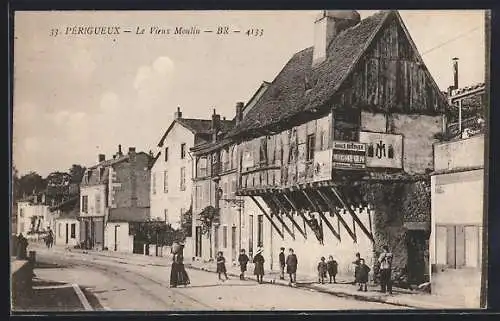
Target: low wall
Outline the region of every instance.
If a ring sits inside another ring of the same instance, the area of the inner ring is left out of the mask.
[[[32,290],[33,264],[27,260],[23,260],[11,259],[11,292],[12,300],[11,302],[13,310],[17,310],[26,305],[26,302],[31,298]]]

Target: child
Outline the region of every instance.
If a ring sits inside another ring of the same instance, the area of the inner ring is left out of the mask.
[[[244,274],[247,269],[247,263],[249,262],[249,258],[245,253],[245,249],[241,249],[241,251],[238,260],[240,267],[241,274],[240,275],[240,280],[244,280]]]
[[[329,276],[329,283],[332,283],[332,279],[333,279],[333,283],[336,283],[336,275],[338,271],[338,263],[334,260],[332,255],[330,255],[328,259],[327,265],[327,269]]]
[[[365,264],[365,260],[361,257],[358,273],[358,277],[359,287],[358,291],[363,291],[367,292],[367,285],[369,273],[371,269]]]
[[[228,280],[227,271],[226,272],[225,261],[226,261],[224,257],[223,256],[223,252],[221,251],[219,251],[217,257],[217,271],[219,279],[220,280],[222,280],[221,275],[222,274],[224,274],[226,280]]]
[[[322,284],[324,284],[324,278],[326,277],[327,269],[327,265],[325,261],[325,257],[321,257],[321,261],[318,264],[318,282]]]

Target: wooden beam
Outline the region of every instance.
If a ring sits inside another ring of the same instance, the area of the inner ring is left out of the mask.
[[[325,202],[329,208],[332,213],[334,213],[337,217],[340,223],[342,224],[349,234],[354,241],[355,242],[357,242],[357,238],[356,235],[342,217],[335,209],[335,207],[332,201],[328,199],[328,197],[323,194],[324,193],[319,190],[317,190],[318,194]]]
[[[314,231],[314,229],[312,225],[302,212],[303,211],[300,211],[295,203],[285,194],[283,194],[283,195],[287,201],[291,204],[294,209],[303,219],[306,224]]]
[[[328,220],[327,218],[318,206],[316,206],[310,197],[304,189],[302,192],[311,204],[316,210],[316,211],[320,216],[321,218],[325,223],[337,239],[340,241],[341,239],[339,232],[336,231]]]
[[[372,242],[373,243],[374,243],[374,239],[372,233],[366,228],[357,215],[344,201],[342,197],[335,187],[334,186],[330,187],[330,188],[342,204],[344,208],[346,208],[353,218],[355,222],[359,225],[361,229]]]
[[[305,239],[307,239],[307,235],[300,226],[293,218],[286,209],[283,205],[275,195],[272,195],[273,199],[276,203],[280,205],[280,207],[285,208],[285,211],[284,211],[286,215],[290,220],[297,230],[302,234]],[[285,195],[284,193],[283,195]]]
[[[289,228],[281,217],[279,213],[276,213],[275,217],[276,217],[283,226],[285,229],[293,239],[294,240],[295,240],[295,236],[294,234]],[[275,204],[275,206],[280,207],[272,198],[273,197],[265,196],[268,200],[270,202],[276,203]],[[267,203],[265,198],[263,197],[262,197],[264,201],[265,202]],[[272,208],[271,205],[270,208]]]
[[[281,237],[284,238],[284,236],[282,232],[277,226],[270,216],[269,215],[264,209],[254,196],[250,196],[251,198],[259,208],[269,221]]]

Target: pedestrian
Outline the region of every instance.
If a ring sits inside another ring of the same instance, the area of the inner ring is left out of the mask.
[[[48,247],[51,248],[52,248],[52,247],[54,243],[54,236],[53,232],[50,228],[49,226],[48,233],[48,244],[49,242]]]
[[[318,283],[324,284],[324,280],[326,276],[327,272],[327,265],[325,261],[325,257],[321,257],[320,262],[319,262],[317,267],[318,271]]]
[[[287,256],[286,263],[287,274],[289,275],[290,279],[289,285],[297,284],[296,283],[296,276],[298,261],[297,257],[292,248],[289,248],[289,255]]]
[[[359,286],[358,291],[367,291],[367,286],[369,275],[369,273],[371,269],[365,264],[365,260],[361,257],[359,267],[358,276]]]
[[[21,260],[26,260],[27,258],[27,254],[28,240],[24,237],[22,233],[20,233],[17,238],[17,258]]]
[[[184,266],[183,261],[183,252],[184,244],[178,242],[173,248],[173,258],[171,268],[170,282],[170,286],[174,288],[180,285],[186,285],[190,284],[190,280]]]
[[[357,285],[359,282],[357,276],[358,274],[361,257],[359,252],[357,253],[356,254],[356,258],[353,262],[354,268],[354,280],[352,284],[355,285]]]
[[[240,276],[240,280],[245,280],[245,278],[244,274],[247,270],[247,264],[249,261],[249,257],[246,255],[245,250],[246,249],[241,249],[238,259],[239,264],[241,273]]]
[[[219,251],[217,255],[216,261],[217,267],[217,271],[219,280],[222,280],[221,275],[222,274],[224,274],[226,280],[228,280],[227,272],[225,264],[226,260],[223,255],[223,251]]]
[[[334,260],[332,255],[330,255],[327,262],[327,269],[329,276],[329,283],[332,283],[332,279],[333,279],[333,283],[336,283],[336,277],[338,270],[338,265],[337,261]]]
[[[381,292],[385,294],[387,290],[392,295],[392,278],[391,274],[392,268],[393,254],[389,251],[389,247],[386,245],[384,245],[382,254],[379,257],[378,261],[380,265],[380,272]]]
[[[285,252],[284,254],[285,248],[281,246],[279,255],[280,273],[280,280],[285,280],[284,275],[286,263]]]
[[[253,259],[253,263],[255,264],[254,269],[254,273],[257,277],[257,282],[261,284],[263,283],[264,267],[264,263],[265,261],[263,256],[262,255],[263,249],[259,248],[256,253],[256,254]]]

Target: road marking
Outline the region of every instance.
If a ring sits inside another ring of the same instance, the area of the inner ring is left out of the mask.
[[[34,286],[33,289],[36,290],[50,289],[54,289],[65,288],[72,287],[72,285],[70,284],[62,284],[62,285],[44,286]]]
[[[77,284],[72,284],[72,288],[73,287],[75,292],[80,300],[86,311],[92,311],[93,310],[90,304],[80,288]]]

